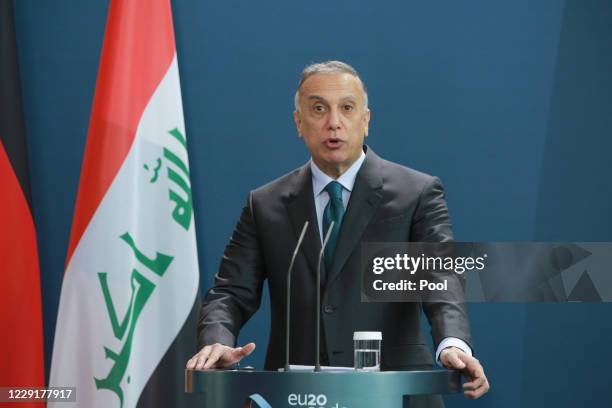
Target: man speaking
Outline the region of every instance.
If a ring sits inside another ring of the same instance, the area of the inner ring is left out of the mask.
[[[430,324],[438,362],[445,367],[462,370],[467,380],[463,388],[466,396],[476,399],[488,391],[489,385],[481,365],[472,355],[471,338],[465,305],[447,302],[407,303],[361,303],[360,250],[362,242],[441,242],[453,240],[452,229],[442,186],[438,179],[380,158],[364,143],[371,115],[365,85],[353,67],[338,61],[311,64],[303,70],[296,93],[294,118],[298,133],[311,153],[311,160],[301,167],[251,192],[224,253],[214,285],[204,298],[199,325],[199,352],[187,362],[187,368],[204,369],[225,367],[235,364],[254,350],[255,343],[236,348],[236,340],[241,328],[260,305],[264,280],[268,279],[271,303],[271,321],[270,338],[265,360],[265,369],[272,370],[284,366],[286,291],[287,267],[305,221],[311,221],[300,252],[295,261],[292,280],[290,360],[292,364],[313,365],[315,358],[315,331],[316,274],[318,255],[329,225],[333,224],[325,254],[321,282],[321,362],[326,365],[353,366],[353,331],[379,331],[383,333],[381,364],[383,370],[409,370],[433,368],[434,361],[421,328],[421,310],[425,312]]]

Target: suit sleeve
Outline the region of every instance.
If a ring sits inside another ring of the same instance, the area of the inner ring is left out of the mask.
[[[234,347],[241,328],[258,309],[261,302],[263,282],[265,278],[257,230],[253,213],[253,195],[251,192],[228,244],[225,249],[215,281],[214,285],[207,293],[201,308],[198,329],[198,349],[210,344],[219,343]]]
[[[434,349],[437,349],[439,345],[445,338],[454,337],[462,340],[472,348],[472,342],[466,306],[464,302],[465,294],[465,280],[462,276],[452,273],[449,277],[449,290],[448,297],[437,295],[435,300],[423,302],[422,306],[431,328],[431,332],[434,343]],[[452,226],[445,198],[443,187],[439,179],[432,177],[423,189],[420,195],[418,206],[415,212],[411,233],[410,240],[414,242],[448,242],[453,240]]]

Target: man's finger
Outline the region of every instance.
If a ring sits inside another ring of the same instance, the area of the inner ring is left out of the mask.
[[[470,382],[467,382],[463,384],[463,388],[466,390],[474,390],[478,388],[484,384],[486,380],[485,377],[479,377]]]
[[[484,371],[478,360],[474,359],[466,366],[466,370],[472,378],[473,379],[481,377],[485,377],[484,372]]]
[[[195,369],[200,370],[202,370],[207,359],[211,352],[212,348],[211,346],[206,346],[195,356],[196,360]]]
[[[479,395],[477,395],[477,391],[465,391],[464,394],[464,396],[471,399],[475,399],[479,397]]]
[[[240,347],[235,348],[231,350],[231,352],[227,354],[223,365],[230,365],[235,364],[241,361],[245,357],[252,353],[255,348],[255,343],[248,343],[247,345]]]
[[[464,395],[469,398],[475,399],[480,397],[490,390],[490,386],[486,378],[484,382],[481,386],[474,390],[469,390],[464,392]]]
[[[256,347],[255,343],[253,343],[251,342],[242,347],[238,348],[240,356],[240,358],[243,358],[249,355],[253,352]]]
[[[216,345],[211,352],[206,362],[203,367],[204,369],[208,369],[213,368],[213,367],[224,353],[226,352],[226,347],[220,345]]]
[[[194,356],[187,361],[186,366],[187,369],[193,369],[195,366],[196,361],[196,357]]]

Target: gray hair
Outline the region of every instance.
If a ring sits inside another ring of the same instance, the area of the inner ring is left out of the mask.
[[[368,96],[366,86],[364,82],[360,77],[357,71],[352,66],[340,61],[335,60],[331,61],[327,61],[319,63],[314,63],[305,67],[301,73],[294,99],[295,110],[299,112],[299,99],[301,86],[308,78],[316,74],[341,74],[346,73],[352,75],[360,80],[364,94],[364,106],[367,111],[368,109]]]

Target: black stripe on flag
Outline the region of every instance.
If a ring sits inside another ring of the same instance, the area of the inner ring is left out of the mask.
[[[188,407],[204,407],[204,395],[195,393],[189,394],[185,392],[185,369],[187,361],[197,352],[197,327],[200,305],[200,298],[198,294],[186,321],[168,350],[156,368],[143,390],[137,404],[137,408],[171,407],[175,408]]]
[[[21,186],[22,190],[31,210],[31,193],[29,183],[29,174],[28,167],[24,117],[21,96],[20,78],[15,31],[12,0],[0,0],[0,61],[3,61],[0,65],[0,139],[2,143]]]

